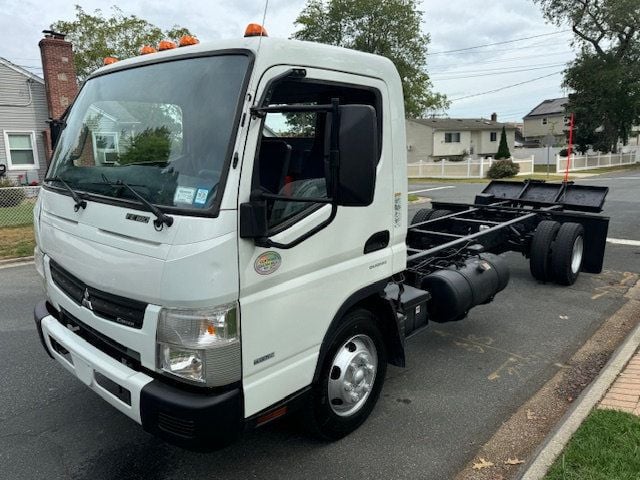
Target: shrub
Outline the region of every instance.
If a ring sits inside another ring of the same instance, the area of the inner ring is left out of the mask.
[[[568,155],[568,149],[566,148],[564,148],[559,151],[559,156],[563,157],[567,157]]]
[[[520,166],[511,160],[496,160],[491,166],[488,171],[487,175],[489,178],[496,179],[512,177],[518,174]]]
[[[6,178],[0,178],[0,208],[5,207],[14,207],[20,204],[27,197],[23,189],[15,188],[9,188],[11,187],[15,187],[15,185],[10,179]]]

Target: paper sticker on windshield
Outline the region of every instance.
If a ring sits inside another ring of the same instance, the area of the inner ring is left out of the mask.
[[[174,196],[174,204],[183,203],[191,204],[193,201],[196,193],[196,189],[191,187],[177,187]]]
[[[261,275],[267,275],[272,273],[276,271],[279,267],[281,263],[281,256],[277,252],[269,251],[264,253],[257,257],[254,264],[254,268],[257,273]]]
[[[206,204],[207,199],[209,191],[208,189],[202,188],[198,188],[193,203],[196,205],[201,206]]]

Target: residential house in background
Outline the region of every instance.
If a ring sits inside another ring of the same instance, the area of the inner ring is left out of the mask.
[[[543,101],[524,117],[523,122],[523,133],[524,137],[527,142],[535,142],[540,146],[544,138],[549,135],[556,137],[556,144],[564,145],[566,142],[566,131],[569,125],[569,118],[566,114],[565,109],[569,97],[561,97],[563,98],[548,99]]]
[[[22,185],[35,181],[39,183],[44,179],[51,154],[51,119],[59,119],[74,99],[78,89],[71,43],[64,40],[65,35],[50,31],[44,31],[45,36],[39,43],[43,65],[44,79],[5,59],[0,58],[0,164],[7,177]]]
[[[406,119],[407,149],[408,163],[446,159],[460,160],[469,155],[479,157],[492,157],[497,153],[503,126],[505,127],[509,149],[513,152],[515,141],[515,124],[498,123],[496,114],[492,114],[491,119],[477,118],[442,118]]]
[[[44,177],[47,166],[47,153],[45,132],[49,129],[47,122],[49,118],[44,80],[19,66],[3,58],[0,58],[0,165],[4,165],[5,175],[17,183],[27,184],[34,181],[41,182]]]

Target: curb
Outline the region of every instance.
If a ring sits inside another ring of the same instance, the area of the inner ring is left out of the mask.
[[[616,350],[598,376],[582,393],[571,408],[561,419],[553,432],[549,434],[543,443],[534,454],[532,459],[517,478],[521,480],[541,480],[545,475],[572,436],[578,428],[604,395],[636,351],[640,345],[640,323],[634,329],[624,341]]]
[[[29,257],[12,258],[8,259],[0,260],[0,269],[7,268],[24,265],[31,263],[35,260],[33,256],[27,256]]]

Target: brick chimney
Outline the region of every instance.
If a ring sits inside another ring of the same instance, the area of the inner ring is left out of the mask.
[[[490,119],[491,117],[491,121],[496,122],[497,122],[497,113],[493,112],[495,113],[492,113]]]
[[[76,96],[78,89],[78,84],[73,59],[72,43],[64,40],[66,35],[49,30],[44,30],[45,37],[39,41],[41,53],[49,115],[51,119],[58,120]]]

